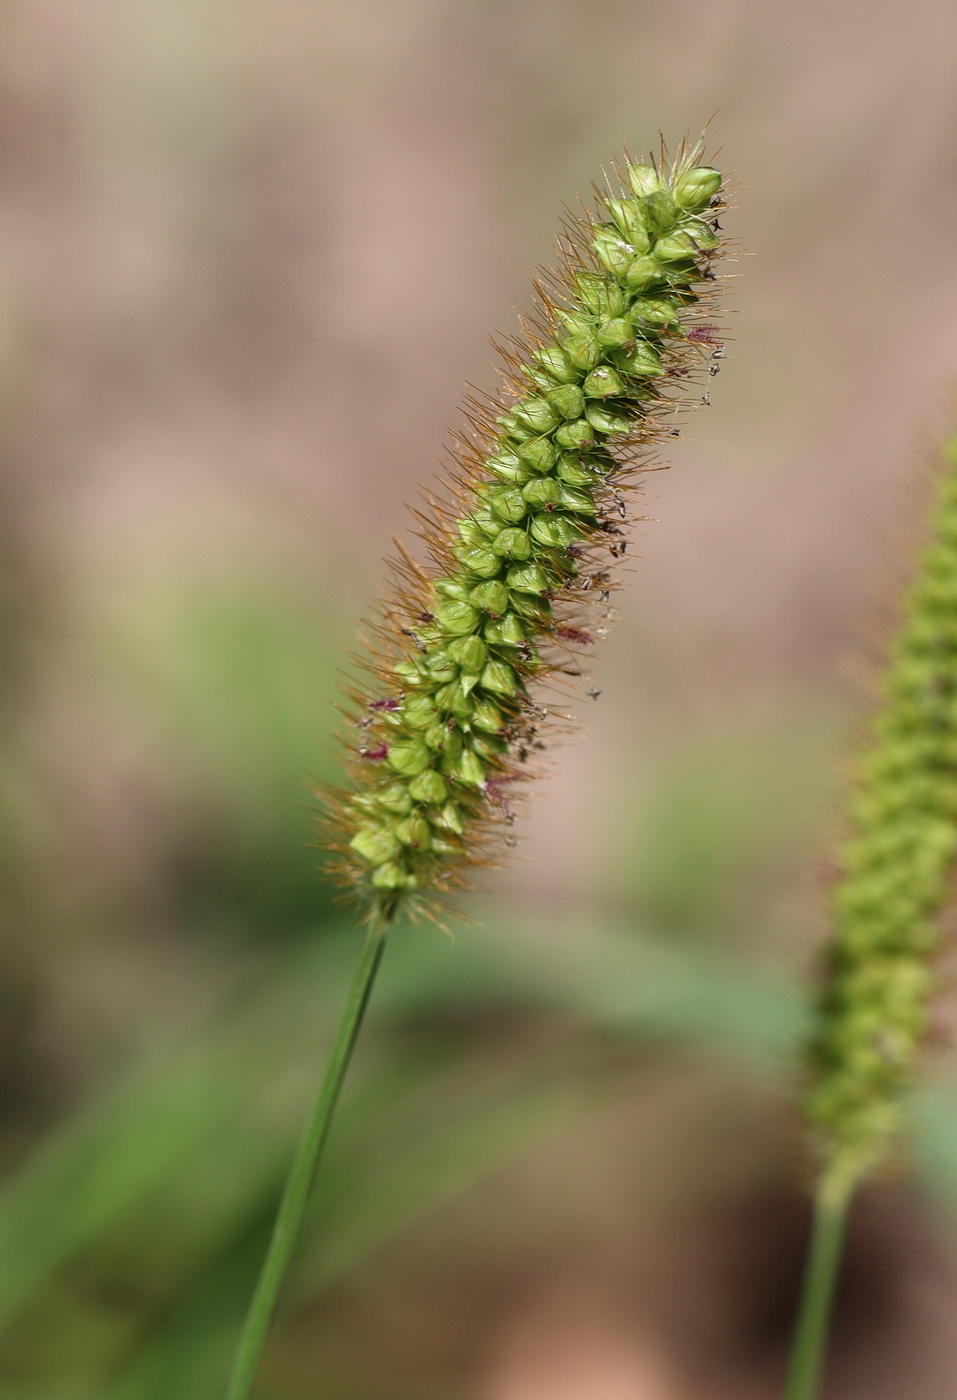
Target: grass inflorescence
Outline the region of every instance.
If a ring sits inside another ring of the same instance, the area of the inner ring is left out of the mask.
[[[848,1208],[860,1183],[886,1161],[902,1122],[906,1096],[914,1081],[927,1032],[936,980],[934,962],[942,943],[941,912],[950,894],[957,855],[957,435],[946,441],[928,542],[921,554],[881,681],[880,700],[849,798],[849,834],[839,854],[839,875],[831,898],[834,928],[806,1061],[808,1083],[802,1107],[819,1153],[813,1227],[785,1389],[786,1400],[815,1400],[819,1389]]]
[[[374,918],[390,917],[400,904],[427,911],[449,892],[468,886],[468,868],[495,860],[511,837],[516,799],[559,716],[543,701],[543,684],[581,673],[581,658],[608,627],[615,568],[626,552],[627,489],[651,462],[651,447],[668,432],[676,434],[677,410],[687,404],[686,379],[722,353],[711,307],[722,240],[717,215],[724,206],[721,172],[699,163],[702,148],[683,143],[674,159],[618,165],[605,193],[595,189],[595,209],[568,216],[559,244],[560,270],[538,281],[536,315],[503,350],[502,393],[467,403],[468,432],[456,438],[446,495],[418,514],[429,557],[424,566],[401,547],[392,590],[370,632],[365,683],[350,688],[351,734],[345,741],[349,785],[324,794],[326,844],[337,852],[336,872]]]
[[[881,684],[881,704],[871,725],[870,743],[859,762],[849,807],[850,833],[839,856],[840,875],[833,893],[834,932],[810,1056],[811,1082],[804,1106],[819,1143],[824,1173],[837,1191],[848,1189],[882,1160],[900,1124],[904,1096],[911,1083],[926,1030],[935,978],[933,960],[942,940],[938,916],[948,896],[957,856],[957,436],[945,443],[945,468],[939,480],[928,542],[921,555]]]

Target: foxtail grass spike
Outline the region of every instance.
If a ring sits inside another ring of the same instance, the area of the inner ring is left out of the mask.
[[[814,1400],[818,1396],[847,1213],[859,1183],[887,1159],[901,1125],[906,1094],[913,1082],[928,1025],[934,982],[934,959],[943,939],[939,916],[950,893],[957,857],[957,435],[946,442],[927,544],[921,553],[881,685],[881,698],[851,794],[848,837],[839,856],[840,873],[832,896],[834,931],[808,1055],[804,1115],[816,1141],[819,1160],[812,1235],[784,1395],[786,1400]]]
[[[717,216],[724,205],[721,172],[700,163],[701,145],[682,144],[675,158],[617,167],[606,191],[595,190],[595,210],[568,218],[559,243],[560,269],[536,284],[537,311],[521,336],[504,347],[501,396],[467,403],[468,432],[457,438],[444,500],[431,499],[419,519],[429,558],[423,566],[400,546],[393,588],[369,634],[364,683],[350,689],[350,736],[344,739],[349,785],[322,794],[326,815],[322,842],[337,853],[336,873],[373,918],[434,910],[450,892],[469,886],[469,867],[496,862],[509,844],[517,799],[559,717],[547,701],[607,629],[616,568],[626,551],[627,492],[661,437],[672,434],[694,370],[710,369],[701,403],[723,352],[711,307],[722,240]]]
[[[860,760],[850,804],[850,832],[838,859],[841,873],[833,893],[834,934],[818,1009],[804,1112],[819,1144],[822,1190],[833,1199],[849,1197],[857,1182],[883,1161],[901,1124],[904,1096],[911,1085],[926,1032],[934,980],[933,960],[942,940],[938,916],[949,894],[957,856],[957,438],[947,441],[928,542],[921,555],[881,687],[882,703],[871,726],[870,744]]]

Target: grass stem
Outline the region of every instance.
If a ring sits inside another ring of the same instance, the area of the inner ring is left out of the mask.
[[[812,1231],[783,1400],[817,1400],[825,1356],[831,1312],[840,1265],[848,1210],[853,1192],[844,1185],[837,1189],[826,1176],[816,1193]]]
[[[294,1156],[265,1258],[243,1328],[225,1400],[247,1400],[253,1385],[282,1283],[293,1253],[309,1192],[326,1141],[339,1095],[366,1009],[389,930],[389,918],[381,918],[370,925],[344,1003],[323,1078]]]

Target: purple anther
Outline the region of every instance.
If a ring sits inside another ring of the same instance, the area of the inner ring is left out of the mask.
[[[389,750],[389,746],[383,742],[369,748],[360,747],[359,752],[360,757],[365,760],[376,762],[384,760],[388,756]]]
[[[506,785],[517,780],[517,776],[504,775],[490,778],[486,781],[485,788],[488,797],[502,809],[507,822],[511,823],[514,815],[507,800],[507,794],[502,790]]]
[[[687,331],[687,339],[695,343],[712,344],[716,343],[719,332],[719,328],[715,325],[706,324],[692,327]]]

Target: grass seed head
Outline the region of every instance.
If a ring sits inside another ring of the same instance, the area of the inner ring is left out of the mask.
[[[713,323],[722,175],[700,162],[701,148],[684,142],[674,158],[617,167],[607,190],[597,191],[594,208],[568,217],[558,242],[559,268],[538,283],[535,314],[521,337],[502,348],[502,392],[466,403],[467,432],[456,439],[445,496],[416,514],[429,555],[423,567],[403,547],[393,564],[394,584],[370,633],[366,684],[350,689],[352,733],[343,739],[349,784],[323,793],[323,844],[335,853],[334,871],[371,917],[390,918],[399,907],[432,913],[452,891],[468,887],[470,868],[495,862],[514,838],[509,831],[522,788],[535,773],[549,733],[568,721],[543,696],[564,689],[581,668],[568,662],[608,629],[594,624],[594,608],[607,609],[614,566],[625,554],[623,493],[650,464],[652,444],[675,429],[676,413],[687,404],[685,381],[722,352]]]
[[[901,1123],[904,1096],[911,1083],[926,1034],[934,977],[932,961],[942,939],[938,917],[949,894],[957,855],[957,435],[944,444],[945,462],[931,519],[930,538],[919,559],[881,685],[881,704],[872,721],[869,744],[859,760],[849,806],[850,833],[839,856],[840,873],[832,897],[834,931],[809,1059],[805,1114],[818,1140],[826,1176],[843,1191],[880,1163]]]

